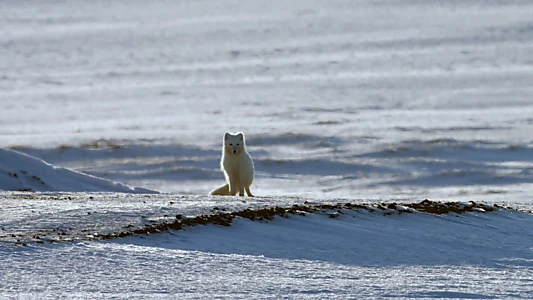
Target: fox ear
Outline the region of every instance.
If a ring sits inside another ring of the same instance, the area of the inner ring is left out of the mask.
[[[224,139],[227,140],[229,139],[230,135],[229,131],[228,133],[227,131],[224,136]]]
[[[239,140],[244,140],[244,136],[242,132],[239,132],[241,133],[237,133],[239,134],[237,136],[241,139]]]

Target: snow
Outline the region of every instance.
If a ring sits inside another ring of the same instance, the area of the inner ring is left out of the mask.
[[[79,192],[90,191],[101,191],[131,193],[156,193],[148,189],[140,188],[134,188],[118,183],[73,171],[63,168],[57,168],[37,158],[12,150],[0,148],[0,190],[31,191],[75,191]]]
[[[55,297],[162,298],[170,296],[184,298],[215,297],[245,298],[264,297],[316,298],[333,297],[391,297],[506,298],[510,297],[531,298],[533,288],[531,276],[533,264],[532,235],[533,215],[522,212],[505,210],[489,213],[448,214],[439,216],[420,213],[384,215],[363,210],[357,211],[343,210],[339,218],[330,219],[327,213],[297,215],[260,222],[237,218],[230,227],[208,225],[192,227],[150,235],[133,236],[105,241],[83,241],[48,245],[32,243],[25,247],[4,246],[0,250],[10,260],[0,266],[2,274],[11,274],[2,281],[3,296],[13,294]],[[97,199],[93,207],[85,196],[67,201],[55,201],[56,207],[69,206],[70,210],[61,212],[64,227],[93,229],[90,221],[77,219],[88,209],[101,208],[92,214],[116,226],[138,219],[140,214],[151,216],[148,207],[154,213],[202,212],[211,205],[252,207],[261,203],[259,199],[247,204],[237,201],[221,203],[205,197],[203,203],[197,199],[184,199],[169,206],[168,200],[175,200],[175,195],[153,195],[152,199],[141,201],[133,195],[125,195],[120,206],[107,195]],[[46,213],[40,220],[21,216],[19,221],[2,222],[7,232],[11,224],[23,224],[33,219],[35,228],[47,227]],[[18,200],[2,202],[23,207],[32,205],[45,207],[45,200]],[[115,220],[120,215],[124,220]]]
[[[262,1],[116,1],[4,1],[0,3],[0,218],[1,273],[0,297],[37,298],[308,298],[532,298],[531,224],[533,168],[533,60],[533,28],[530,1]],[[202,226],[150,235],[102,241],[87,238],[173,219],[177,214],[190,217],[213,212],[214,206],[231,211],[277,205],[286,206],[308,202],[398,203],[389,216],[349,211],[332,219],[323,213],[275,219],[266,223],[237,220],[230,227]],[[225,180],[219,169],[222,135],[226,132],[244,132],[257,172],[251,190],[258,197],[251,199],[206,197],[207,193]],[[426,200],[481,202],[520,209],[437,216],[410,212],[406,204]],[[45,243],[64,235],[73,242]]]

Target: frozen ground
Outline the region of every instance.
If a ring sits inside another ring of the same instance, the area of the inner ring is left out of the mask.
[[[84,241],[53,245],[30,243],[27,247],[11,246],[9,233],[53,228],[103,231],[167,218],[176,214],[200,214],[222,204],[231,210],[255,206],[301,203],[305,201],[408,202],[425,199],[486,201],[531,210],[533,171],[533,41],[532,2],[516,1],[163,1],[4,1],[0,2],[0,144],[0,175],[2,230],[0,295],[28,297],[166,297],[170,294],[195,298],[245,298],[269,296],[363,298],[441,298],[532,298],[531,215],[517,212],[475,213],[460,216],[400,215],[389,216],[361,215],[332,220],[321,215],[275,220],[267,224],[239,220],[231,227],[197,227],[184,231],[106,241]],[[261,198],[249,201],[203,197],[224,180],[218,168],[222,135],[226,131],[244,131],[257,171],[252,191]],[[133,186],[163,192],[158,195],[129,195]],[[49,192],[33,194],[18,191],[27,189]],[[9,150],[15,150],[39,159],[29,158]],[[21,163],[36,173],[21,169]]]

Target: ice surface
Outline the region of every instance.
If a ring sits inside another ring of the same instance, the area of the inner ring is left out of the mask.
[[[101,230],[130,225],[136,226],[177,213],[201,213],[220,202],[233,208],[305,201],[419,201],[423,199],[482,201],[531,210],[533,155],[533,30],[531,1],[239,1],[131,1],[1,1],[0,6],[0,155],[2,190],[37,189],[44,184],[58,184],[52,193],[34,194],[2,192],[3,233],[52,228]],[[55,297],[167,297],[171,294],[194,298],[308,297],[489,298],[531,297],[531,252],[529,215],[477,213],[455,218],[409,215],[396,219],[361,216],[351,221],[314,218],[275,221],[271,224],[240,223],[230,228],[199,228],[176,235],[169,234],[119,241],[30,246],[26,248],[1,247],[2,255],[2,296]],[[225,131],[244,131],[257,170],[252,192],[262,198],[246,201],[201,197],[224,181],[219,168],[221,140]],[[121,194],[68,193],[64,191],[116,191],[115,187],[79,173],[165,193],[150,197]],[[368,243],[337,245],[339,253],[323,248],[312,234],[318,224],[324,228],[321,241],[335,243],[336,234],[352,234]],[[24,160],[37,171],[23,178],[15,157],[12,149],[41,160]],[[387,264],[366,264],[365,253],[388,254]],[[254,243],[232,248],[223,240],[234,241],[239,233]],[[287,244],[282,256],[279,242],[270,248],[266,240],[277,235]],[[408,257],[412,252],[440,263],[426,265]],[[302,237],[298,244],[286,235],[289,227]],[[421,228],[435,236],[418,239]],[[373,245],[371,236],[383,238]],[[60,173],[44,177],[51,170]],[[335,263],[326,257],[339,257]]]

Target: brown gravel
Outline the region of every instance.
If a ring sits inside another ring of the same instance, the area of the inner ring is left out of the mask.
[[[495,205],[482,204],[471,201],[466,203],[460,202],[440,202],[427,200],[417,203],[412,203],[398,204],[394,203],[372,204],[341,203],[333,204],[311,204],[307,202],[303,204],[295,204],[289,207],[282,207],[278,206],[259,209],[247,209],[235,212],[228,212],[222,211],[217,207],[212,209],[219,212],[211,214],[201,215],[191,218],[185,218],[181,215],[177,215],[175,220],[171,222],[167,222],[151,225],[147,225],[143,228],[127,231],[116,232],[98,236],[99,239],[109,239],[128,236],[132,235],[156,233],[171,230],[179,230],[184,227],[188,227],[200,225],[215,225],[230,226],[233,220],[238,217],[255,221],[260,221],[271,220],[277,216],[286,218],[290,215],[300,215],[304,216],[309,213],[315,213],[319,212],[326,213],[329,218],[338,218],[343,214],[341,210],[363,210],[380,213],[387,215],[407,213],[424,213],[440,215],[451,213],[457,213],[478,212],[483,213],[505,208]]]

